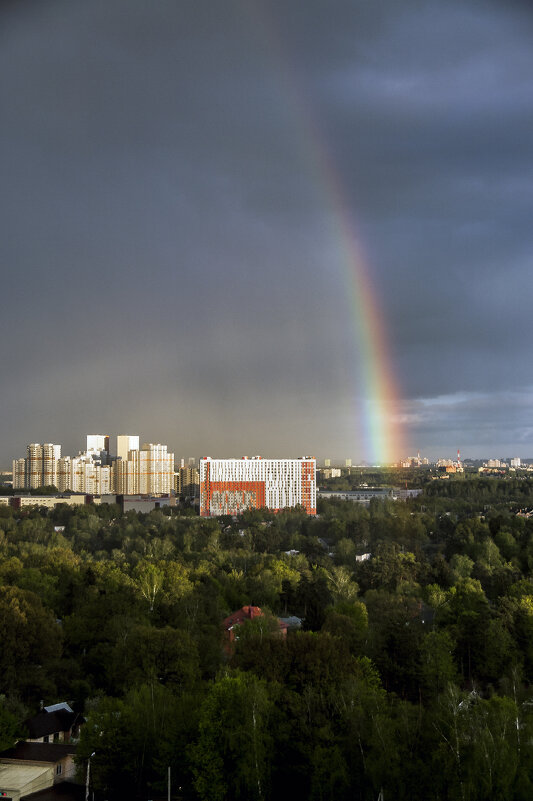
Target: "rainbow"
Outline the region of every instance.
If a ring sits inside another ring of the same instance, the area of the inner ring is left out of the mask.
[[[277,88],[283,96],[287,113],[291,116],[301,149],[304,165],[311,174],[321,199],[327,208],[332,238],[338,254],[338,264],[348,303],[347,314],[351,320],[357,356],[353,377],[353,393],[355,405],[354,424],[355,443],[347,443],[347,450],[374,464],[393,463],[405,455],[404,435],[398,412],[400,395],[391,360],[386,325],[371,278],[371,274],[349,209],[350,205],[330,149],[304,91],[297,79],[297,70],[293,67],[283,46],[279,28],[271,14],[267,16],[267,4],[258,0],[252,3],[246,0],[241,7],[252,15],[254,28],[262,31],[271,57],[269,68],[274,75]]]
[[[370,270],[349,211],[349,207],[338,172],[323,141],[314,136],[312,144],[313,165],[329,207],[333,240],[336,244],[339,263],[348,301],[348,312],[355,338],[357,354],[353,392],[356,400],[356,414],[360,423],[356,427],[359,433],[358,454],[373,464],[384,464],[397,461],[405,454],[402,429],[397,412],[400,396],[390,356],[386,323],[371,278]]]

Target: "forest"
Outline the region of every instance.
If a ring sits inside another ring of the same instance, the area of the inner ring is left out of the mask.
[[[408,501],[372,500],[368,507],[347,501],[320,501],[316,519],[297,509],[280,512],[250,511],[237,518],[202,519],[189,507],[164,508],[145,515],[110,505],[21,510],[0,506],[0,748],[7,748],[24,735],[23,721],[45,704],[66,700],[85,716],[77,756],[81,777],[91,753],[91,779],[97,799],[152,798],[166,793],[167,769],[171,769],[173,798],[200,801],[283,801],[296,798],[314,801],[374,801],[378,798],[419,801],[525,801],[533,798],[533,554],[533,479],[463,477],[425,482],[422,495]],[[221,625],[224,618],[247,604],[260,607],[264,614],[240,626],[234,642],[229,643]],[[278,617],[300,617],[302,626],[281,634]]]

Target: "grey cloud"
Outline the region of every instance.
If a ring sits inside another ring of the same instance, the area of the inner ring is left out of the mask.
[[[168,441],[178,453],[278,451],[363,458],[360,371],[348,276],[351,269],[334,210],[339,202],[361,243],[384,315],[403,398],[398,414],[413,442],[435,451],[462,437],[473,449],[508,446],[529,448],[529,362],[532,238],[530,218],[533,108],[531,22],[527,4],[364,1],[231,3],[110,0],[92,3],[51,1],[3,5],[0,100],[8,112],[0,133],[0,157],[4,190],[0,252],[4,306],[2,320],[3,420],[1,447],[4,461],[21,452],[29,439],[57,439],[75,447],[85,427],[139,431]],[[463,394],[469,399],[428,409],[422,399]],[[326,164],[332,165],[341,189],[335,198]]]

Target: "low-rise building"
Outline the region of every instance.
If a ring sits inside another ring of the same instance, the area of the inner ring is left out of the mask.
[[[264,614],[261,608],[257,606],[247,605],[238,610],[225,618],[222,624],[225,634],[228,648],[231,648],[231,644],[238,638],[238,630],[244,623],[262,618]],[[277,619],[279,634],[285,638],[289,625],[285,620]]]
[[[27,742],[42,743],[68,743],[78,738],[80,726],[86,721],[79,713],[74,712],[67,702],[62,702],[57,704],[44,707],[42,711],[25,721],[25,726],[28,733]]]

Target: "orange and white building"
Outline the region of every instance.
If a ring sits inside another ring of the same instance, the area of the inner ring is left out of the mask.
[[[276,511],[289,507],[302,506],[309,515],[316,515],[316,460],[311,457],[303,457],[296,459],[264,459],[257,456],[252,458],[244,457],[240,459],[214,459],[207,457],[200,458],[200,515],[204,517],[239,514],[247,509],[255,509],[264,508]]]

